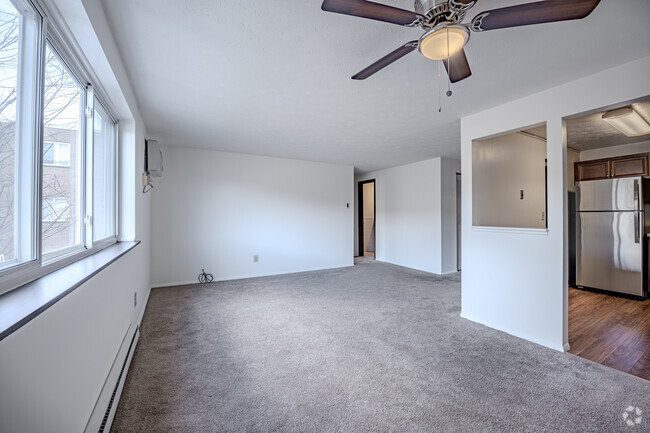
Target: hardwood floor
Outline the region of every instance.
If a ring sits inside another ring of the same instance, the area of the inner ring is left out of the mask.
[[[645,379],[650,381],[650,300],[638,301],[569,288],[569,333],[570,353],[577,355]]]

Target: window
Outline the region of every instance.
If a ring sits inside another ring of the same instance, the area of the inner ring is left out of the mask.
[[[45,258],[55,252],[59,255],[83,248],[82,229],[83,204],[82,199],[82,123],[84,119],[82,108],[83,87],[81,87],[48,42],[46,49],[45,75],[44,79],[43,150],[42,190],[42,253]],[[57,148],[67,148],[66,160],[69,168],[62,171],[56,166],[62,164],[48,164],[51,154],[53,163],[61,156],[61,152],[57,152]],[[55,215],[53,207],[47,204],[67,202],[65,219],[51,218]],[[51,145],[54,140],[63,146]]]
[[[116,198],[117,188],[117,124],[101,97],[96,96],[91,84],[93,75],[83,68],[87,62],[76,55],[52,21],[45,22],[40,10],[47,11],[47,7],[38,1],[24,0],[0,0],[0,294],[92,253],[117,240]]]
[[[115,122],[111,119],[102,105],[96,103],[94,107],[93,140],[93,241],[98,241],[115,235],[115,220],[116,154],[116,129]]]
[[[39,64],[39,46],[42,22],[42,18],[28,1],[17,0],[0,0],[0,255],[3,259],[0,263],[0,271],[8,268],[22,267],[37,260],[37,207],[34,193],[37,189],[37,167],[38,119],[40,114],[38,108],[39,82],[38,78]]]
[[[51,166],[68,167],[70,166],[70,147],[69,143],[60,143],[44,142],[43,149],[43,165]]]

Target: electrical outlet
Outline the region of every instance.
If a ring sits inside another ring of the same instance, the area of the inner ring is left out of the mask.
[[[137,305],[137,292],[134,292],[134,309]]]
[[[254,263],[258,263],[259,261],[259,255],[254,255],[253,257],[253,261]]]
[[[520,199],[522,199],[523,201],[524,197],[524,190],[520,190]]]

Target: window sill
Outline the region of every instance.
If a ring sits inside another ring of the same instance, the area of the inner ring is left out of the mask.
[[[0,296],[0,341],[33,319],[97,274],[139,244],[139,240],[132,242],[118,242],[95,253],[37,279]]]
[[[480,226],[472,226],[472,231],[477,232],[485,232],[508,233],[512,234],[535,235],[548,235],[549,231],[548,228],[530,228],[508,227],[481,226]]]

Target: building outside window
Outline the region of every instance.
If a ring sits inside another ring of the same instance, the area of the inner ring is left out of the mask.
[[[70,167],[70,143],[62,143],[44,142],[43,147],[43,165],[49,166]],[[46,135],[52,135],[51,128],[47,128]]]

